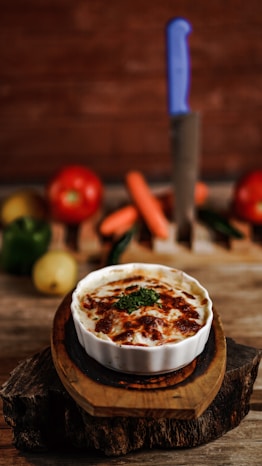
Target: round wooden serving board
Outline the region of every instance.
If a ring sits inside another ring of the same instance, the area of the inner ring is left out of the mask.
[[[57,372],[65,388],[72,397],[85,411],[94,416],[119,416],[187,419],[194,419],[201,415],[214,399],[220,388],[224,377],[226,364],[226,342],[221,322],[219,316],[215,310],[212,328],[209,339],[202,354],[188,366],[172,373],[150,376],[139,376],[115,372],[104,367],[88,356],[78,341],[70,310],[71,293],[64,298],[57,310],[54,320],[51,341],[51,346],[53,361]]]

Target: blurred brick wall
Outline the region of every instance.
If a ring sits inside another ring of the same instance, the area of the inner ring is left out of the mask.
[[[155,0],[23,0],[0,0],[1,11],[0,20],[1,43],[0,48],[0,155],[1,159],[0,182],[45,181],[61,164],[82,163],[94,168],[106,181],[119,181],[130,167],[140,169],[152,180],[167,180],[170,175],[169,125],[166,101],[165,27],[169,18],[183,16],[192,23],[193,31],[189,38],[192,65],[191,108],[200,112],[202,117],[200,173],[203,178],[231,178],[246,170],[262,166],[261,152],[262,144],[261,128],[262,124],[262,2],[258,0],[243,1],[239,0],[184,0]]]

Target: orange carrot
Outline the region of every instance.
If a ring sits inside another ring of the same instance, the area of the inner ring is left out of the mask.
[[[152,234],[156,236],[164,239],[168,237],[169,233],[168,222],[161,208],[160,203],[156,199],[149,188],[143,175],[138,171],[129,171],[126,176],[126,181],[127,187],[134,202],[144,220]]]
[[[209,190],[207,184],[201,181],[197,181],[195,187],[195,204],[196,206],[200,206],[204,204],[205,203],[207,199],[209,194]]]
[[[131,228],[138,219],[139,215],[138,211],[135,206],[131,205],[127,205],[119,209],[106,216],[102,221],[99,227],[100,233],[105,236],[109,236],[115,234],[119,235],[124,233],[130,228]]]

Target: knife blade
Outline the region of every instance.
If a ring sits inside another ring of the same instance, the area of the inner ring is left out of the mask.
[[[176,236],[177,241],[185,243],[192,248],[193,234],[193,229],[195,217],[195,206],[194,199],[195,185],[198,175],[199,137],[199,114],[190,110],[188,100],[190,84],[190,62],[188,42],[188,36],[192,29],[190,23],[183,18],[175,18],[168,22],[166,29],[167,63],[168,97],[168,108],[170,119],[170,126],[171,152],[176,202],[174,215],[176,224]]]

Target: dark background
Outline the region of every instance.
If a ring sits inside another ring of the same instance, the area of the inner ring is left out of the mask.
[[[262,149],[261,125],[262,121],[262,0],[183,0],[0,0],[0,154],[1,160],[0,183],[44,181],[62,164],[79,163],[87,165],[98,172],[105,181],[119,181],[130,168],[141,169],[150,180],[168,180],[170,176],[169,124],[166,101],[165,27],[168,20],[176,16],[184,16],[192,23],[193,29],[190,39],[192,69],[191,108],[200,112],[202,119],[202,138],[200,168],[201,177],[208,180],[233,179],[246,170],[262,167],[261,153]]]

